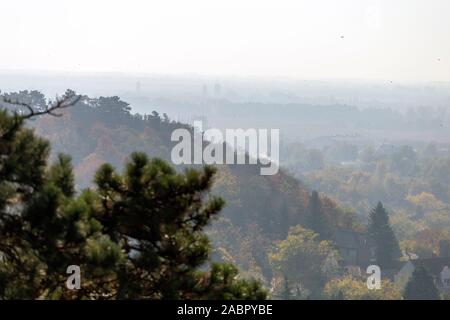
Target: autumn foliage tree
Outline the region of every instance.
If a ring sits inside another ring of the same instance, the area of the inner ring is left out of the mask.
[[[302,298],[307,297],[316,299],[321,297],[323,288],[326,282],[337,273],[338,269],[339,255],[330,241],[320,240],[319,235],[310,230],[299,225],[290,228],[289,233],[286,239],[278,243],[275,249],[270,256],[271,261],[275,269],[283,281],[283,298],[287,298],[286,288],[290,288],[296,298]]]
[[[356,278],[349,276],[345,276],[345,277],[333,279],[327,283],[324,289],[324,297],[335,300],[401,300],[402,296],[400,292],[392,282],[386,279],[382,281],[380,289],[375,290],[367,288],[366,279]]]

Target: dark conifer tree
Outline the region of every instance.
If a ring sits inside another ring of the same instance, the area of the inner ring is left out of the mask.
[[[342,290],[339,290],[336,296],[335,300],[345,300],[345,298]]]
[[[322,205],[318,192],[314,190],[311,194],[309,200],[307,214],[308,214],[307,219],[308,228],[312,230],[319,235],[321,239],[326,239],[330,236],[330,232],[328,224]]]
[[[439,293],[437,289],[431,276],[423,266],[418,266],[414,271],[412,275],[405,288],[404,294],[404,298],[408,300],[439,300]]]
[[[381,202],[378,202],[377,206],[373,208],[369,216],[368,232],[370,237],[374,244],[377,264],[381,266],[390,266],[401,254],[398,242],[390,225],[388,214]]]
[[[291,298],[291,288],[288,277],[285,275],[283,278],[283,289],[281,297],[284,300],[290,300]]]

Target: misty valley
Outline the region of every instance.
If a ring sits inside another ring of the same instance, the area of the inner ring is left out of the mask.
[[[449,207],[450,142],[443,137],[438,141],[379,139],[360,135],[323,135],[310,139],[284,138],[283,126],[280,129],[279,172],[274,175],[261,175],[261,164],[246,153],[247,161],[227,164],[213,164],[216,172],[208,194],[223,199],[222,211],[209,222],[202,220],[210,245],[210,258],[202,262],[218,268],[217,263],[235,267],[230,275],[239,270],[239,279],[254,279],[271,298],[287,299],[336,298],[361,299],[400,299],[415,268],[423,262],[433,266],[437,294],[446,295],[445,269],[450,259],[450,224]],[[132,231],[123,233],[127,240],[139,243],[131,246],[136,252],[149,250],[143,245],[148,241],[158,248],[161,240],[145,238],[154,234],[151,221],[162,214],[158,233],[168,240],[177,234],[165,233],[170,230],[164,217],[177,208],[167,203],[160,209],[150,207],[150,220],[135,215],[141,209],[132,209],[136,205],[156,206],[159,191],[164,198],[179,188],[166,181],[147,200],[142,199],[127,210],[130,195],[122,188],[136,188],[137,193],[152,187],[156,172],[151,164],[146,174],[146,160],[134,151],[142,152],[150,159],[167,162],[168,175],[187,174],[187,179],[206,164],[198,159],[192,165],[188,162],[176,165],[171,156],[182,144],[172,135],[180,130],[186,134],[182,142],[187,144],[186,154],[196,154],[195,147],[206,149],[215,144],[201,139],[198,129],[190,124],[172,120],[165,112],[162,116],[156,111],[146,114],[133,113],[130,105],[117,96],[93,98],[67,89],[65,97],[79,97],[71,107],[61,109],[58,117],[46,116],[33,118],[25,124],[38,135],[48,139],[51,145],[50,161],[73,166],[73,182],[64,177],[64,183],[73,183],[71,193],[81,199],[97,189],[106,214],[119,214],[148,226],[148,231]],[[26,114],[28,106],[43,111],[48,104],[47,97],[38,91],[26,91],[3,93],[9,113]],[[381,290],[371,290],[366,286],[367,268],[374,265],[381,267]],[[415,123],[426,124],[433,115],[416,113],[417,122],[409,122],[409,114],[398,115],[410,130],[431,130],[415,127]],[[186,212],[194,221],[201,207],[188,205]],[[378,114],[380,131],[388,124],[381,119],[391,113],[387,110]],[[445,126],[435,130],[446,130],[450,119],[444,115],[438,118]],[[328,115],[337,107],[317,107]],[[223,142],[226,151],[236,152],[227,142]],[[137,255],[122,258],[138,263]],[[54,236],[68,236],[68,230]],[[171,239],[162,252],[171,248]],[[118,176],[125,165],[124,178]],[[102,179],[113,179],[105,185]],[[67,154],[70,158],[62,158],[61,153]],[[369,129],[376,129],[375,121]],[[29,104],[20,106],[16,101]],[[361,130],[368,129],[360,124]],[[397,130],[404,132],[400,125]]]
[[[132,318],[134,314],[166,319],[265,318],[320,317],[325,313],[348,315],[385,317],[392,314],[385,306],[401,308],[402,315],[437,312],[450,300],[450,0],[149,0],[145,1],[87,0],[6,0],[2,0],[0,70],[0,316],[10,307],[13,315],[42,308],[53,308],[46,316],[94,317],[96,307],[104,318],[108,311],[118,318]],[[412,301],[432,300],[433,306]],[[357,303],[343,300],[378,300]]]

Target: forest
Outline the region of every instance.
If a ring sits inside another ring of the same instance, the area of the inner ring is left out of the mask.
[[[334,138],[313,146],[297,142],[284,143],[280,152],[281,170],[274,176],[260,176],[260,165],[174,165],[170,163],[171,133],[179,127],[195,132],[191,125],[170,119],[166,113],[134,114],[130,105],[117,96],[94,98],[68,90],[58,100],[50,101],[41,91],[26,91],[3,93],[3,107],[0,114],[1,135],[0,146],[0,298],[95,299],[386,299],[447,299],[446,290],[436,282],[450,258],[449,178],[450,172],[450,152],[446,144],[374,145]],[[82,290],[71,291],[64,288],[67,265],[81,265],[84,277]],[[381,290],[371,290],[366,285],[368,265],[377,265],[382,269]]]

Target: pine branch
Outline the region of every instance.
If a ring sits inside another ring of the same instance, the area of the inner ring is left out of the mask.
[[[0,138],[3,138],[18,129],[19,126],[26,120],[39,116],[48,114],[59,118],[63,114],[55,112],[64,109],[70,107],[74,105],[80,101],[81,97],[80,95],[65,95],[60,98],[57,98],[55,102],[51,102],[42,110],[36,110],[31,104],[3,97],[0,102],[6,103],[7,105],[26,108],[28,111],[28,113],[24,115],[16,111],[14,111],[15,120],[11,127],[10,127],[5,131],[0,133]]]

